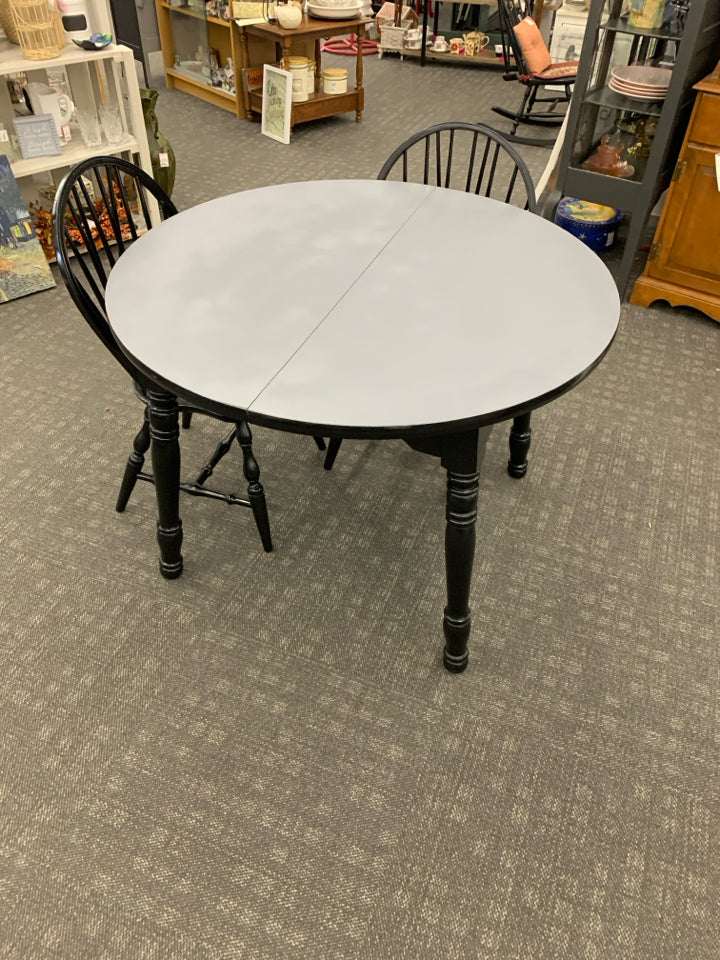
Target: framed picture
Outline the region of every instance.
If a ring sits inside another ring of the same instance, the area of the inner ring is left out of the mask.
[[[24,159],[62,154],[62,148],[53,116],[49,114],[39,114],[32,116],[14,118],[14,123],[21,152]]]
[[[0,304],[55,286],[55,281],[37,236],[31,216],[23,199],[6,155],[0,153]]]
[[[263,74],[263,89],[261,133],[282,143],[289,144],[290,140],[292,100],[292,76],[291,72],[280,69],[265,63]]]

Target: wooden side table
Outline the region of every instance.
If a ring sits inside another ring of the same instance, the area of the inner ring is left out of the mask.
[[[249,24],[240,28],[241,58],[243,69],[251,66],[248,48],[248,36],[275,41],[278,60],[282,60],[285,70],[289,70],[289,60],[294,42],[301,40],[313,40],[318,74],[316,88],[306,101],[292,103],[291,125],[354,110],[357,122],[361,122],[364,105],[362,42],[367,24],[372,22],[370,18],[358,18],[350,20],[325,20],[310,18],[306,13],[300,26],[290,30],[284,29],[277,24],[263,23]],[[320,88],[322,40],[329,37],[351,34],[357,35],[356,77],[355,87],[342,94],[324,94]],[[262,113],[262,91],[244,90],[246,117],[251,120]]]

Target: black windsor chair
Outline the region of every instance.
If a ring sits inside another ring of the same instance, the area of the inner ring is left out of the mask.
[[[532,179],[525,163],[512,145],[494,129],[483,124],[458,121],[437,124],[415,133],[393,151],[377,175],[378,180],[396,179],[405,182],[418,182],[485,196],[536,213],[536,199]],[[525,475],[530,444],[530,412],[514,418],[510,436],[510,457],[507,468],[511,476],[519,478]],[[331,469],[341,445],[342,439],[330,438],[323,468]]]
[[[105,308],[105,289],[110,271],[127,248],[151,226],[151,211],[156,201],[163,221],[179,212],[166,193],[144,170],[124,159],[107,156],[96,156],[78,163],[64,178],[57,191],[53,207],[53,240],[60,272],[70,295],[89,326],[134,381],[136,394],[145,405],[143,423],[134,440],[116,503],[116,511],[123,512],[138,479],[153,482],[153,475],[142,470],[150,441],[147,391],[156,386],[120,349],[110,329]],[[238,422],[232,427],[193,482],[180,482],[182,492],[251,508],[265,552],[273,550],[264,490],[259,480],[260,471],[252,449],[252,438],[247,422]],[[248,499],[206,488],[205,484],[219,462],[231,448],[236,440],[242,451],[244,476],[248,483]],[[178,398],[183,427],[188,428],[194,411],[220,419],[213,414]]]
[[[532,19],[533,0],[497,0],[505,69],[503,80],[518,81],[525,87],[522,103],[516,111],[493,105],[492,110],[502,116],[513,121],[511,131],[506,137],[510,141],[528,145],[551,146],[554,138],[534,138],[517,136],[516,131],[521,124],[549,127],[561,126],[565,112],[556,110],[557,106],[569,103],[579,64],[577,60],[554,63],[537,26]],[[541,89],[547,87],[559,88],[547,96],[539,96]],[[541,104],[547,109],[535,110],[537,104]]]

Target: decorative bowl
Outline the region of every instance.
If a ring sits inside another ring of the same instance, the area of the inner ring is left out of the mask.
[[[89,39],[78,40],[73,37],[73,42],[78,46],[87,50],[99,50],[109,45],[112,41],[112,36],[108,34],[105,35],[97,33],[92,35]]]

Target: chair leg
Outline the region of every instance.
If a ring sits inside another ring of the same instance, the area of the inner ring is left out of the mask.
[[[323,452],[326,448],[325,439],[319,436],[314,436],[314,440],[318,449]]]
[[[146,405],[144,412],[143,425],[133,441],[133,450],[128,459],[116,504],[116,512],[124,512],[137,480],[138,475],[142,469],[147,451],[150,445],[150,431],[148,410]]]
[[[512,127],[511,135],[515,134],[519,126],[523,121],[527,115],[531,112],[536,93],[535,88],[526,85],[522,103]]]
[[[189,429],[191,424],[192,416],[192,410],[183,410],[181,414],[181,421],[183,429]]]
[[[528,468],[527,458],[531,441],[531,412],[514,418],[509,438],[510,456],[507,467],[510,476],[518,479],[524,477]]]
[[[248,484],[248,495],[259,534],[265,551],[270,553],[273,548],[266,502],[263,488],[259,481],[260,471],[252,450],[252,436],[248,424],[243,421],[237,425],[235,433],[243,454],[243,471]]]
[[[328,447],[324,463],[324,470],[331,470],[334,463],[342,442],[342,438],[331,438],[328,443]]]
[[[212,474],[214,469],[223,457],[228,453],[237,434],[237,428],[235,425],[230,432],[218,445],[212,456],[206,465],[202,469],[195,482],[198,486],[202,486]]]

